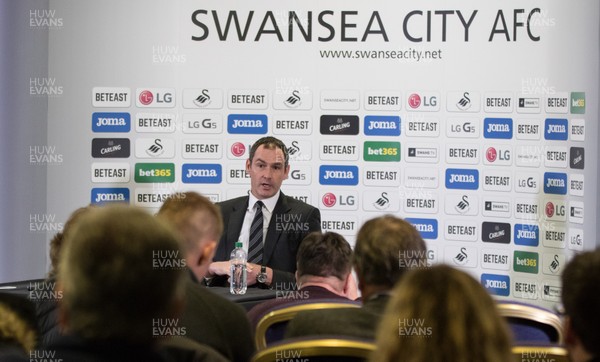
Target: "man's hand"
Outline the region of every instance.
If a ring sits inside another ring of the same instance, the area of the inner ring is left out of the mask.
[[[230,271],[230,262],[228,261],[223,261],[221,262],[213,262],[209,265],[208,274],[207,276],[212,277],[212,276],[221,275],[228,275],[229,277]]]
[[[260,274],[261,269],[261,265],[251,263],[247,263],[247,282],[248,286],[252,285],[257,283],[257,275]],[[269,286],[271,285],[273,276],[273,272],[271,268],[267,267],[266,270],[267,278],[266,285]]]

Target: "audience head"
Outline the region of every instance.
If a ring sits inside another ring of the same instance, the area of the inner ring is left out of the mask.
[[[497,311],[495,302],[479,282],[464,272],[445,265],[438,265],[433,267],[414,270],[408,273],[395,288],[377,333],[377,353],[372,361],[441,362],[455,361],[468,362],[504,362],[512,360],[511,349],[511,339],[507,325]]]
[[[331,286],[341,291],[344,285],[347,281],[352,268],[351,260],[352,252],[351,248],[349,244],[342,235],[332,232],[321,233],[319,232],[312,232],[304,238],[299,247],[296,258],[297,262],[297,269],[296,274],[298,283],[301,285],[312,280],[319,280],[323,281],[327,279],[334,283]]]
[[[69,331],[88,339],[118,339],[134,343],[153,343],[152,327],[156,320],[176,317],[183,297],[184,273],[178,262],[183,256],[177,238],[168,226],[140,209],[124,206],[107,206],[91,210],[80,218],[66,237],[57,277],[63,296],[59,304],[60,323]],[[168,264],[162,263],[167,258],[174,261]]]
[[[30,301],[17,295],[5,294],[0,294],[0,352],[4,349],[11,348],[15,348],[25,354],[27,354],[36,347],[37,341],[37,331],[34,306]]]
[[[399,218],[389,215],[369,220],[361,227],[357,235],[353,258],[353,263],[356,270],[360,288],[365,298],[369,296],[364,294],[367,287],[377,287],[381,289],[391,289],[406,271],[413,268],[425,267],[427,263],[426,256],[426,245],[419,233],[411,224]]]
[[[181,235],[187,265],[197,278],[200,279],[204,277],[211,262],[218,242],[223,230],[223,223],[221,214],[217,206],[212,203],[209,199],[195,192],[186,192],[184,193],[177,193],[170,196],[165,200],[157,214],[159,218],[164,220],[171,224],[176,231]]]
[[[63,227],[62,231],[55,234],[50,242],[50,251],[49,253],[51,265],[51,269],[48,274],[49,277],[55,277],[57,270],[64,239],[66,235],[70,232],[74,225],[80,217],[90,210],[92,206],[88,206],[86,207],[82,207],[76,210],[71,214],[66,222]]]
[[[576,362],[592,356],[600,357],[600,332],[597,328],[600,324],[600,295],[598,291],[600,287],[600,249],[582,253],[574,256],[572,260],[568,263],[562,274],[562,302],[565,314],[565,343],[571,355],[572,360]]]

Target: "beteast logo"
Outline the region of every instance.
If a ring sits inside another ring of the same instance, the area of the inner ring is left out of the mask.
[[[510,223],[502,223],[486,222],[482,222],[482,242],[488,242],[509,244],[511,239],[511,227]]]
[[[359,117],[354,115],[320,115],[320,133],[326,135],[358,135],[359,131]]]
[[[514,229],[514,241],[516,245],[529,246],[539,246],[539,226],[532,224],[515,224]]]
[[[170,88],[152,88],[146,89],[142,88],[138,88],[136,91],[137,95],[136,100],[136,105],[139,107],[150,107],[171,108],[175,106],[175,90]]]
[[[368,162],[370,161],[385,162],[399,162],[401,157],[400,152],[400,142],[383,142],[365,141],[363,149],[363,159]]]
[[[268,130],[268,119],[266,115],[262,114],[229,114],[228,117],[228,123],[227,127],[230,134],[266,134]]]
[[[92,115],[92,132],[100,132],[123,133],[130,132],[131,126],[131,117],[129,113],[119,112],[94,112]]]
[[[359,177],[358,176],[358,166],[325,165],[321,165],[319,168],[319,183],[322,185],[357,185]]]
[[[93,138],[92,141],[92,158],[128,158],[130,155],[130,140],[125,138]]]
[[[513,270],[517,272],[529,273],[534,274],[538,274],[539,266],[539,254],[534,252],[518,251],[515,250],[513,260]]]
[[[584,169],[585,153],[585,149],[582,147],[571,147],[570,150],[570,168],[573,169]]]
[[[513,135],[513,120],[509,118],[484,118],[484,138],[491,139],[512,139]]]
[[[399,116],[374,116],[365,116],[364,131],[364,135],[375,136],[400,136],[401,132],[401,120]]]
[[[182,164],[182,183],[187,183],[217,184],[222,182],[222,166],[219,164]]]
[[[475,169],[446,169],[446,178],[445,185],[447,189],[458,189],[477,190],[479,187],[479,171]]]
[[[489,292],[494,295],[503,296],[509,296],[510,292],[510,277],[506,275],[502,275],[482,273],[481,278],[481,283],[484,287]]]
[[[91,204],[96,205],[101,205],[109,203],[129,203],[130,197],[130,192],[128,188],[93,188],[91,191]]]
[[[555,119],[549,118],[545,120],[544,135],[545,140],[562,140],[566,141],[568,138],[568,119]]]
[[[170,183],[174,182],[175,176],[174,167],[174,163],[135,163],[135,174],[134,178],[136,183]]]
[[[553,194],[566,195],[567,191],[567,174],[563,173],[545,172],[544,175],[544,193],[549,194]]]
[[[420,234],[423,239],[438,239],[438,222],[436,219],[414,218],[406,218],[405,220],[414,226]]]

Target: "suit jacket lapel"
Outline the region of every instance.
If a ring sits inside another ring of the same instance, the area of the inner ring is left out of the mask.
[[[286,196],[281,192],[279,199],[274,208],[270,221],[267,233],[263,250],[263,263],[268,263],[272,256],[277,244],[280,240],[282,233],[280,229],[278,232],[276,225],[279,221],[280,224],[283,217],[282,215],[288,213],[290,209],[286,200]]]

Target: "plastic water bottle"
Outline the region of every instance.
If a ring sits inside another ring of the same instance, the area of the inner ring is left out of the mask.
[[[246,269],[247,255],[246,251],[242,248],[242,242],[236,242],[235,249],[231,252],[230,261],[230,294],[245,294],[247,289],[247,271]]]

